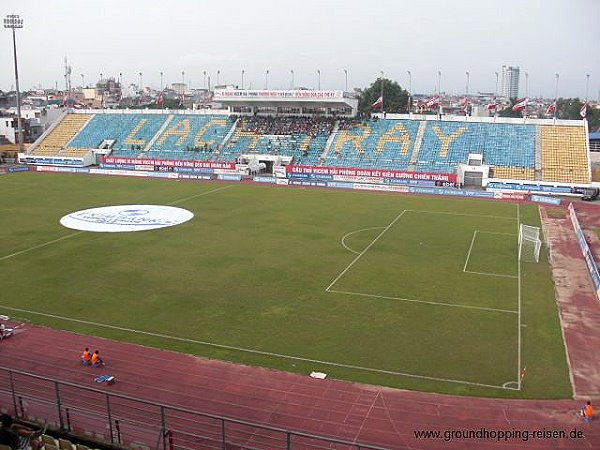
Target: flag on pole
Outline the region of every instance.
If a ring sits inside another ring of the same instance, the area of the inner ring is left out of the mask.
[[[465,114],[468,113],[469,102],[467,98],[466,97],[462,99],[460,103],[461,109]]]
[[[440,99],[439,95],[436,95],[434,96],[426,102],[426,106],[431,109],[435,109],[435,108],[439,107],[440,103]]]
[[[376,109],[380,109],[383,105],[383,96],[380,96],[371,106],[371,108]]]
[[[496,110],[498,105],[496,101],[496,100],[495,96],[486,106],[486,109],[490,111],[494,110],[494,111]]]
[[[546,112],[546,114],[553,114],[556,112],[557,106],[556,100],[548,106]]]
[[[513,111],[521,111],[525,109],[527,105],[527,98],[522,98],[518,100],[517,100],[512,108]]]
[[[580,116],[585,119],[587,115],[587,102],[585,102],[582,106],[579,113],[580,113]]]

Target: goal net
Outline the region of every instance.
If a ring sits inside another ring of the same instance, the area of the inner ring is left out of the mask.
[[[540,228],[521,224],[519,229],[518,242],[519,249],[518,250],[519,260],[527,262],[539,262],[539,257],[541,246],[541,241],[539,237]]]

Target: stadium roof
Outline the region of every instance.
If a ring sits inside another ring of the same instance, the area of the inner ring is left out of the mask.
[[[350,97],[343,91],[287,90],[250,90],[228,89],[216,89],[213,100],[228,106],[280,106],[341,107],[356,108],[358,103],[356,99]]]

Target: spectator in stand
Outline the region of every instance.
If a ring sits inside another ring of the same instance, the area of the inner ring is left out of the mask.
[[[32,450],[39,450],[44,444],[38,439],[45,431],[45,429],[36,431],[27,426],[15,423],[12,417],[7,414],[0,415],[0,420],[2,423],[0,430],[0,443],[7,445],[14,450],[27,450],[31,446]]]

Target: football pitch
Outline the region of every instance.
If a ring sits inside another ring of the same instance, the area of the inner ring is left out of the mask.
[[[519,263],[517,252],[518,223],[540,226],[537,206],[490,201],[239,184],[23,173],[0,177],[0,260],[1,288],[0,313],[41,325],[236,362],[301,373],[324,372],[334,378],[402,388],[459,394],[530,398],[564,398],[572,396],[545,246],[538,263]],[[89,208],[128,204],[172,205],[192,211],[194,219],[174,227],[131,233],[95,233],[66,229],[58,223],[63,215]]]

